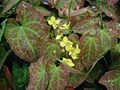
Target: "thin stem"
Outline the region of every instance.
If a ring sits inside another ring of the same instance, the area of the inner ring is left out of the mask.
[[[70,20],[70,16],[72,5],[72,0],[70,0],[68,12],[68,20]]]
[[[100,0],[95,0],[97,1],[97,5],[100,13],[100,17],[101,25],[101,29],[103,29],[103,24],[102,15],[102,11],[100,5]]]

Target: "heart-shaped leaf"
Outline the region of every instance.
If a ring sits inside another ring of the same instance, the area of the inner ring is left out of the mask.
[[[47,90],[64,90],[67,84],[69,73],[67,69],[64,65],[59,65],[61,66],[56,67],[56,65],[52,64],[54,65],[49,65],[48,72],[49,77],[50,75],[49,80],[49,84]]]
[[[46,90],[48,83],[48,77],[46,69],[46,66],[41,59],[42,58],[39,59],[35,62],[31,63],[31,64],[29,68],[30,72],[30,76],[29,83],[27,89],[28,90]]]
[[[49,40],[51,39],[46,40],[42,40],[41,38],[39,39],[38,39],[36,44],[38,51],[37,49],[37,53],[40,55],[37,55],[43,59],[45,63],[49,63],[47,62],[51,63],[55,63],[58,59],[59,57],[60,59],[61,54],[61,50],[59,44],[59,43],[54,40]],[[39,46],[40,45],[42,46]]]
[[[111,37],[109,31],[105,30],[107,29],[101,29],[103,30],[99,30],[99,36],[101,44],[100,55],[101,56],[107,52],[112,46],[112,42]]]
[[[91,36],[87,34],[85,35],[83,35],[80,39],[80,45],[81,43],[80,48],[81,48],[80,59],[84,66],[88,69],[90,68],[97,59],[99,55],[100,46],[100,42],[98,38],[95,37],[97,36]]]
[[[58,66],[58,67],[54,64],[49,64],[51,63],[45,64],[47,63],[43,61],[46,61],[41,58],[39,58],[36,62],[32,63],[31,64],[29,69],[30,71],[30,76],[29,83],[27,89],[28,90],[64,90],[65,86],[67,85],[68,75],[69,75],[68,68],[63,65]],[[46,67],[47,65],[47,69]]]
[[[46,23],[42,15],[33,8],[30,4],[23,1],[19,4],[19,5],[17,9],[17,21],[14,19],[9,19],[7,23],[5,33],[5,37],[7,40],[7,41],[14,52],[14,53],[22,59],[28,62],[32,62],[36,60],[37,60],[38,56],[38,53],[37,53],[39,49],[38,48],[42,46],[40,44],[36,46],[36,43],[39,41],[36,39],[41,38],[42,40],[40,41],[43,41],[47,38],[48,28]]]
[[[107,88],[107,90],[120,90],[120,71],[118,70],[114,70],[110,71],[103,75],[101,79],[100,78],[99,83],[105,85]]]

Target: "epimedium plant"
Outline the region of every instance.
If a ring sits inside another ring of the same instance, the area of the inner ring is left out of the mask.
[[[101,1],[97,0],[95,1],[87,0],[89,1],[83,0],[1,0],[0,19],[1,19],[0,40],[0,67],[1,73],[0,78],[0,88],[7,90],[9,89],[14,90],[65,90],[67,86],[71,86],[75,88],[82,84],[85,80],[87,82],[94,83],[97,79],[97,82],[101,84],[107,86],[108,90],[112,90],[114,89],[119,90],[119,81],[120,83],[119,77],[120,71],[119,73],[120,51],[120,17],[118,12],[117,1],[107,1],[105,0]],[[104,63],[106,66],[106,71],[102,66]],[[106,58],[106,54],[110,59],[110,60]],[[113,87],[110,87],[112,83]],[[11,66],[8,65],[10,62]],[[108,51],[110,53],[108,56]],[[98,74],[101,73],[102,75]],[[107,73],[104,75],[102,74]]]

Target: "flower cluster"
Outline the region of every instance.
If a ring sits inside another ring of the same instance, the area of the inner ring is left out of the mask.
[[[80,52],[80,50],[77,43],[76,47],[73,47],[73,42],[72,42],[69,40],[68,39],[66,36],[64,36],[62,42],[61,40],[60,45],[62,48],[66,48],[64,49],[69,52],[69,54],[72,58],[73,59],[78,59],[78,55]]]
[[[61,49],[65,51],[66,50],[69,54],[69,55],[72,59],[62,57],[64,58],[62,59],[61,63],[67,64],[69,66],[73,67],[74,66],[74,62],[73,64],[72,60],[78,59],[78,55],[80,52],[80,50],[78,45],[77,43],[75,48],[73,45],[73,41],[72,43],[66,36],[63,36],[63,33],[58,33],[60,34],[56,35],[56,40],[59,40],[60,46],[64,49]],[[63,30],[69,30],[70,22],[68,23],[69,24],[65,23],[61,26],[58,25],[62,22],[58,19],[57,19],[53,16],[48,20],[48,24],[52,26],[54,28],[52,29]]]

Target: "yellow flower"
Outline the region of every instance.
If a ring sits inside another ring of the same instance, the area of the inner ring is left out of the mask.
[[[64,35],[62,33],[56,36],[56,40],[62,39],[60,38]]]
[[[80,52],[80,50],[77,44],[75,49],[73,46],[69,51],[69,56],[70,54],[73,59],[78,59],[78,57],[77,57]]]
[[[70,42],[66,36],[62,38],[64,39],[60,42],[60,46],[63,47],[67,46],[68,45],[72,45],[73,43],[71,41]]]
[[[48,19],[48,24],[53,26],[54,29],[56,29],[58,24],[60,24],[60,20],[56,20],[56,19],[53,15],[50,19],[49,21]]]
[[[72,45],[66,45],[65,47],[66,51],[69,51],[74,48],[73,47]]]
[[[66,29],[64,30],[69,29],[70,23],[70,21],[68,24],[66,23],[61,26],[60,29]]]
[[[61,61],[61,62],[68,65],[69,66],[73,67],[74,66],[75,66],[71,59],[62,58],[64,59]]]

